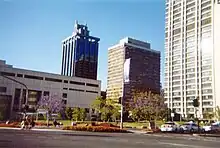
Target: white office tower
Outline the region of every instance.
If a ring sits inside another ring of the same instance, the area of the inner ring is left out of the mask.
[[[166,16],[165,39],[165,94],[166,102],[169,108],[182,115],[182,117],[190,117],[194,116],[196,111],[193,106],[193,99],[197,97],[199,98],[200,105],[196,114],[201,118],[208,113],[212,114],[215,110],[216,106],[220,106],[220,0],[166,0]]]

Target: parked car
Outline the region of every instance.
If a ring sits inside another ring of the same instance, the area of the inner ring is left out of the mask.
[[[204,132],[204,129],[201,127],[198,128],[198,125],[196,123],[192,122],[186,122],[188,123],[184,123],[181,127],[182,128],[184,132],[198,132],[200,130],[202,132]]]
[[[166,122],[165,124],[161,125],[160,131],[161,130],[163,132],[178,132],[182,131],[182,130],[179,125],[174,122]]]
[[[220,132],[220,122],[219,121],[217,122],[210,124],[212,125],[203,126],[204,131],[207,132]]]

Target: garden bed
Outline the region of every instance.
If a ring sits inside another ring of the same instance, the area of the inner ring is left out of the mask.
[[[62,129],[65,130],[69,130],[78,131],[82,131],[97,132],[109,132],[124,133],[129,133],[127,132],[129,131],[118,128],[112,127],[94,126],[66,126]]]
[[[15,122],[7,124],[5,123],[0,123],[0,127],[5,127],[16,128],[20,128],[20,123],[18,122]]]

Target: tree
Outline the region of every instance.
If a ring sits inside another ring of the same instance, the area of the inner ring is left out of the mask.
[[[48,111],[50,113],[48,114],[55,113],[59,113],[63,111],[65,107],[65,105],[62,100],[62,99],[57,96],[58,95],[54,95],[52,96],[46,96],[42,97],[38,103],[38,108],[40,109],[44,109]]]
[[[92,108],[96,111],[101,114],[101,120],[104,121],[108,121],[112,120],[116,121],[120,116],[120,111],[119,113],[120,107],[113,99],[108,99],[104,100],[101,96],[97,97],[91,105]]]
[[[120,114],[121,115],[119,111],[120,111],[120,106],[114,106],[112,110],[111,111],[112,116],[111,114],[111,116],[114,121],[115,121],[120,118]]]
[[[74,107],[72,113],[72,119],[75,121],[79,121],[80,119],[80,108],[76,107]]]
[[[159,95],[150,93],[152,92],[135,92],[133,95],[134,102],[131,105],[131,110],[132,116],[131,114],[132,119],[136,121],[143,120],[151,121],[152,120],[160,120],[165,118],[168,110],[165,103],[164,102],[164,98]]]
[[[219,122],[220,118],[220,107],[218,105],[215,110],[215,117]]]
[[[72,115],[72,119],[76,121],[84,121],[86,118],[87,113],[86,112],[85,108],[83,108],[75,107],[74,109],[73,107]]]
[[[95,111],[99,112],[100,114],[102,109],[105,105],[106,104],[106,100],[105,100],[100,96],[99,96],[97,97],[96,98],[93,102],[92,101],[91,108],[95,109]]]
[[[85,108],[80,108],[80,120],[83,121],[86,119],[86,115],[87,115]]]
[[[72,108],[68,107],[67,107],[65,111],[66,118],[67,117],[70,121],[72,118],[73,112]]]

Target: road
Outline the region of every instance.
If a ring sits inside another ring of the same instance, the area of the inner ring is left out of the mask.
[[[135,148],[147,148],[145,147],[154,148],[219,148],[220,143],[220,139],[208,139],[196,137],[186,136],[187,137],[181,136],[177,136],[169,135],[171,136],[161,135],[150,135],[138,134],[130,133],[132,134],[106,133],[99,133],[79,132],[75,132],[69,131],[71,132],[41,131],[28,131],[18,130],[4,129],[0,129],[0,147],[19,148],[35,148],[39,147],[48,148],[46,147],[53,148],[68,148],[72,147],[79,148]]]

